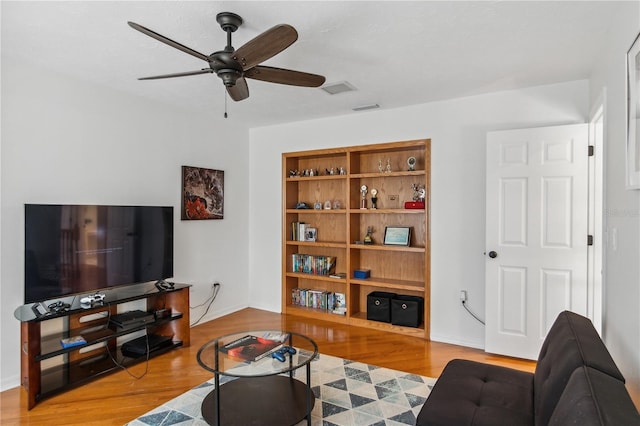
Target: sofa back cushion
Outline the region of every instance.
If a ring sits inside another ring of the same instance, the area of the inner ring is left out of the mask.
[[[549,426],[566,426],[573,425],[588,426],[623,425],[627,426],[640,425],[640,417],[627,391],[623,382],[609,375],[590,367],[583,366],[574,370],[549,421]]]
[[[611,357],[607,349],[589,319],[569,311],[565,311],[560,313],[543,342],[534,377],[534,399],[535,425],[547,425],[556,406],[572,373],[579,367],[585,365],[593,368],[624,382],[624,378]]]

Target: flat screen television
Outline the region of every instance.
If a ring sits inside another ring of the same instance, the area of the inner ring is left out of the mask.
[[[111,287],[140,283],[173,277],[173,207],[149,206],[63,205],[25,204],[25,304],[58,298],[74,294],[94,292]]]

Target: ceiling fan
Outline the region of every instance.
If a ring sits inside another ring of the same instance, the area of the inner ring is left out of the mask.
[[[221,78],[230,97],[235,101],[240,101],[249,97],[248,85],[245,78],[249,78],[268,82],[305,87],[317,87],[325,83],[325,77],[314,74],[286,69],[264,66],[259,64],[281,52],[297,40],[298,34],[292,26],[284,24],[277,25],[259,35],[236,50],[232,45],[231,41],[232,35],[243,22],[242,18],[238,15],[230,12],[217,13],[216,19],[223,31],[227,32],[227,45],[223,50],[207,55],[201,53],[170,39],[134,22],[128,22],[129,26],[159,41],[207,62],[210,67],[194,71],[139,78],[145,80],[169,78],[214,73]]]

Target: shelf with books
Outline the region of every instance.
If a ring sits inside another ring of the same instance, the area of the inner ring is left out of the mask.
[[[347,315],[336,314],[324,310],[307,307],[292,305],[290,304],[285,306],[286,313],[303,317],[326,320],[328,321],[340,323],[349,323],[349,319]]]
[[[343,318],[349,324],[380,328],[380,324],[366,320],[366,294],[375,291],[391,291],[402,295],[423,297],[425,301],[424,324],[419,328],[382,326],[392,331],[429,338],[429,269],[430,247],[429,240],[430,140],[425,140],[407,141],[288,153],[283,153],[282,293],[283,312],[314,316],[323,314],[319,309],[295,306],[290,299],[291,292],[301,289],[341,292],[345,294],[348,310]],[[337,259],[335,271],[344,271],[344,277],[337,278],[293,272],[292,259],[298,254],[333,256]],[[388,241],[384,244],[386,227],[409,229],[406,246]],[[315,239],[308,241],[293,232],[293,223],[303,223],[315,230]],[[425,208],[407,209],[404,202],[414,202],[417,193]],[[356,279],[353,272],[358,269],[369,269],[372,277],[365,279]],[[328,315],[326,319],[336,321],[335,315]],[[336,169],[345,174],[335,175]],[[334,166],[334,176],[329,173]]]

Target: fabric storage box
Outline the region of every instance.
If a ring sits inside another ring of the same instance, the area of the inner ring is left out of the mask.
[[[370,320],[385,322],[391,322],[391,300],[397,295],[394,293],[375,291],[368,294],[367,299],[367,319]]]
[[[391,320],[392,324],[396,325],[413,327],[417,327],[423,322],[424,304],[424,297],[401,295],[397,295],[391,302]]]

